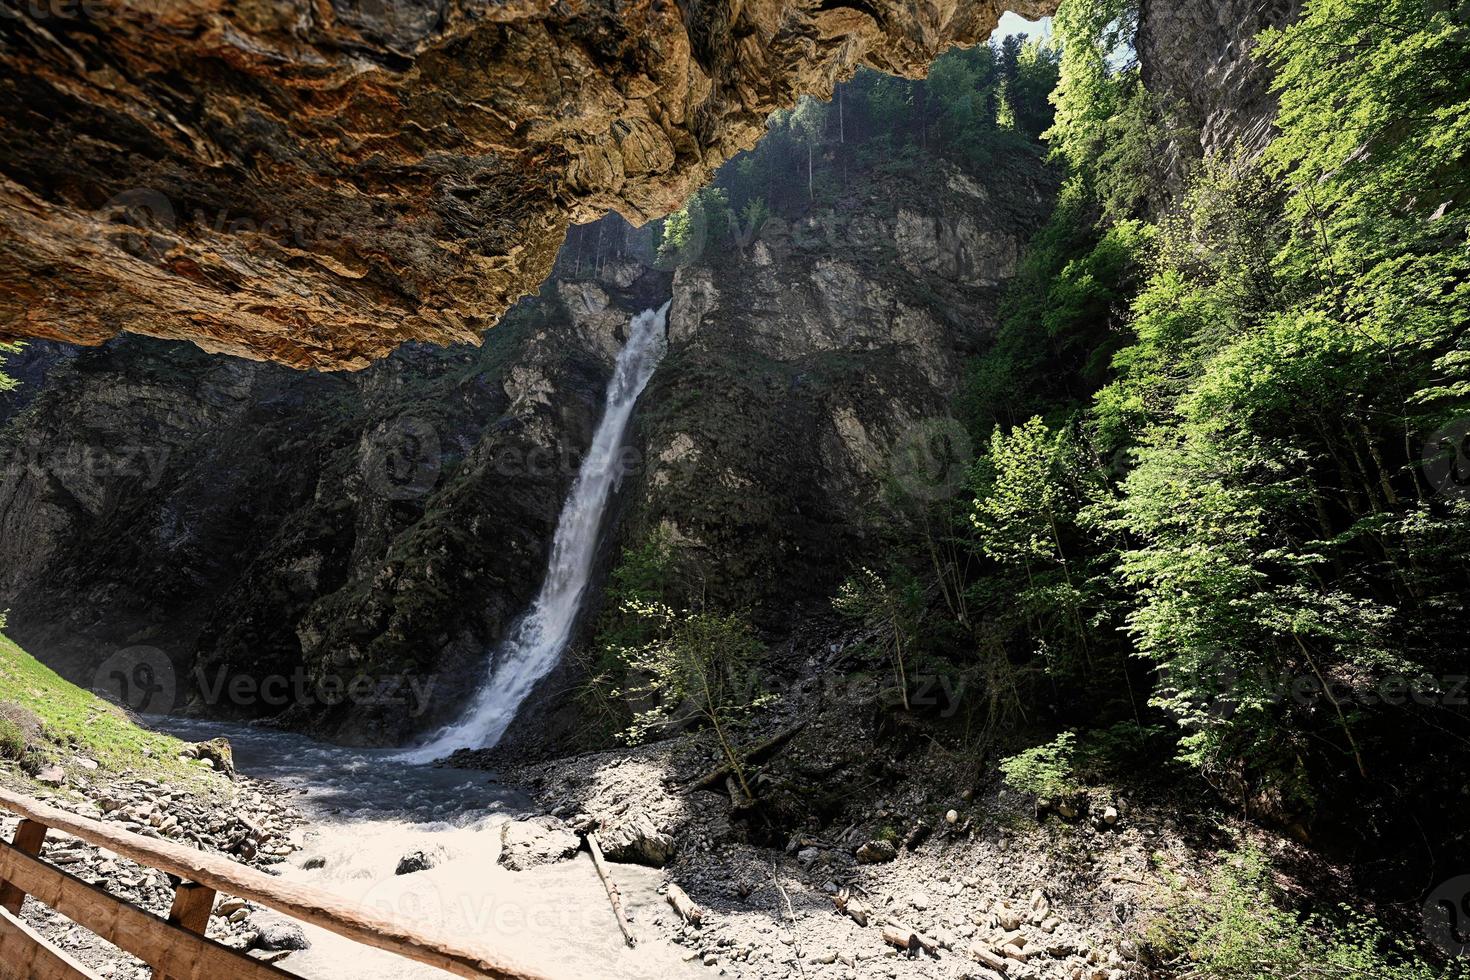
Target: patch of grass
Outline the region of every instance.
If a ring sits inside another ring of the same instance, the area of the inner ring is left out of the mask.
[[[92,776],[129,770],[145,772],[152,777],[197,781],[209,778],[198,765],[177,759],[184,743],[175,738],[147,730],[133,723],[124,710],[68,682],[0,633],[0,758],[30,774],[46,762],[60,764],[71,773]],[[99,763],[98,771],[83,770],[76,761],[79,756]]]
[[[1440,969],[1418,958],[1409,939],[1389,934],[1375,919],[1346,906],[1330,915],[1299,915],[1278,905],[1268,860],[1257,850],[1247,847],[1214,872],[1202,893],[1186,894],[1178,884],[1168,912],[1151,928],[1148,939],[1172,975],[1187,980],[1253,980],[1355,978],[1382,980],[1461,980],[1467,975],[1463,963]]]

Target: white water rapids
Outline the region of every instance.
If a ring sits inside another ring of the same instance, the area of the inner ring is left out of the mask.
[[[606,395],[603,414],[586,457],[562,509],[554,537],[547,571],[538,594],[490,659],[487,675],[460,719],[431,736],[426,743],[399,756],[405,762],[428,763],[462,748],[489,747],[498,742],[531,689],[557,664],[571,638],[591,572],[603,518],[611,493],[623,475],[621,449],[632,410],[666,349],[665,330],[669,302],[633,316]]]
[[[192,742],[221,736],[230,740],[238,769],[246,775],[269,780],[286,791],[306,824],[292,834],[303,848],[275,868],[282,880],[324,889],[375,914],[429,933],[444,932],[538,967],[546,976],[603,980],[698,980],[710,974],[701,964],[684,962],[680,946],[647,940],[630,950],[624,943],[598,876],[585,850],[570,860],[514,872],[498,864],[504,822],[541,813],[531,800],[484,771],[401,764],[390,749],[353,748],[317,742],[303,735],[246,725],[159,716],[154,725]],[[311,945],[277,965],[309,980],[446,980],[448,974],[379,950],[368,948],[306,923],[299,923]],[[653,920],[668,908],[658,890],[663,872],[635,865],[618,865],[615,872],[625,908],[643,938],[654,939]],[[434,857],[430,870],[396,875],[399,859],[416,850]]]

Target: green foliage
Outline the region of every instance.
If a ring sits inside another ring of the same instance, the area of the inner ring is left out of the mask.
[[[1033,747],[1003,760],[999,767],[1007,784],[1014,789],[1034,796],[1039,800],[1054,800],[1077,794],[1081,789],[1075,778],[1076,756],[1076,735],[1071,732],[1063,732],[1051,741]]]
[[[764,197],[753,196],[745,204],[740,212],[738,230],[742,244],[746,242],[758,239],[766,222],[771,216],[771,210]]]
[[[641,645],[620,648],[618,653],[629,676],[642,679],[629,685],[629,696],[642,700],[645,706],[637,712],[626,734],[634,742],[692,717],[703,721],[712,727],[721,749],[748,800],[753,797],[742,760],[734,745],[730,729],[767,702],[767,698],[752,681],[763,647],[749,623],[740,616],[675,610],[664,603],[631,601],[626,606],[653,634],[653,639]]]
[[[1120,51],[1133,45],[1139,16],[1137,0],[1062,0],[1053,21],[1053,29],[1061,44],[1058,84],[1051,98],[1055,106],[1055,124],[1047,134],[1057,155],[1066,162],[1073,172],[1086,173],[1094,168],[1107,143],[1107,135],[1127,98],[1128,84],[1115,64]]]
[[[7,355],[18,353],[25,347],[24,342],[0,342],[0,364],[4,363]],[[10,376],[0,370],[0,393],[13,390],[18,383]],[[3,628],[3,622],[0,622],[0,628]]]
[[[1108,375],[1111,359],[1119,347],[1129,302],[1148,263],[1155,236],[1153,227],[1127,220],[1101,230],[1094,226],[1095,209],[1083,182],[1074,178],[1064,185],[1052,217],[1031,242],[1015,281],[1003,299],[1001,326],[994,346],[972,365],[966,389],[966,411],[976,432],[984,434],[997,425],[1012,426],[1038,413],[1050,414],[1082,408]]]
[[[1058,75],[1059,51],[1046,41],[1012,37],[999,45],[950,50],[935,61],[926,80],[905,80],[862,68],[826,102],[803,95],[792,109],[771,113],[761,142],[720,170],[715,185],[727,195],[719,210],[735,219],[703,236],[703,248],[718,249],[748,243],[751,224],[745,210],[758,200],[761,215],[791,220],[804,217],[814,209],[837,205],[858,171],[911,181],[945,164],[976,172],[993,166],[1011,154],[1040,154],[1040,135],[1052,125],[1052,110],[1048,97]],[[660,259],[664,265],[676,265],[712,208],[703,200],[698,212],[692,203],[665,221]]]
[[[1029,140],[1037,140],[1052,124],[1052,113],[1049,103],[1049,95],[1059,81],[1060,50],[1040,39],[1028,41],[1022,34],[1004,38],[999,53],[1000,103],[997,121],[1001,128],[1014,130]]]
[[[577,701],[585,712],[587,733],[594,743],[628,729],[633,720],[630,703],[625,694],[627,679],[623,650],[644,646],[656,637],[652,624],[637,611],[644,605],[671,600],[673,589],[673,561],[668,532],[656,527],[639,544],[624,548],[604,590],[603,605],[589,650],[582,653],[585,678],[577,692]]]
[[[887,578],[865,566],[843,584],[832,604],[838,612],[859,622],[878,637],[878,643],[892,665],[903,708],[910,709],[908,673],[909,662],[923,622],[926,602],[921,584],[915,575],[902,568],[893,569]]]
[[[1332,916],[1300,916],[1279,907],[1267,859],[1257,850],[1248,847],[1215,873],[1204,895],[1180,894],[1167,913],[1151,930],[1150,940],[1170,966],[1170,975],[1192,980],[1320,980],[1373,977],[1377,980],[1431,980],[1465,975],[1463,969],[1440,970],[1419,959],[1408,941],[1391,937],[1374,919],[1348,907],[1341,908]]]
[[[1470,356],[1463,327],[1470,319],[1470,239],[1467,235],[1467,26],[1441,5],[1333,0],[1309,6],[1301,23],[1264,37],[1261,49],[1278,73],[1281,130],[1260,162],[1220,158],[1197,166],[1182,190],[1165,196],[1150,169],[1165,136],[1160,112],[1119,50],[1131,39],[1136,12],[1127,4],[1065,0],[1056,23],[1064,45],[1052,146],[1071,171],[1051,221],[1033,241],[1006,299],[996,345],[975,363],[966,395],[975,434],[991,436],[977,464],[967,542],[977,560],[963,567],[968,610],[1013,663],[1040,666],[1055,696],[1086,674],[1092,720],[1142,719],[1145,702],[1177,724],[1179,758],[1222,785],[1270,796],[1279,812],[1308,813],[1324,798],[1384,799],[1408,792],[1395,758],[1445,756],[1444,728],[1466,722],[1453,705],[1375,702],[1374,687],[1394,678],[1458,674],[1465,654],[1461,617],[1470,585],[1470,507],[1423,468],[1421,457],[1456,453],[1454,421],[1470,416]],[[1151,693],[1135,695],[1139,657],[1154,669]],[[1432,783],[1441,764],[1424,763],[1412,779]]]
[[[708,248],[730,242],[731,214],[727,191],[711,185],[700,190],[679,210],[664,218],[657,248],[656,264],[658,268],[673,269],[696,260]]]
[[[1149,203],[1163,196],[1162,164],[1172,148],[1190,145],[1187,135],[1171,131],[1161,108],[1143,85],[1140,68],[1130,57],[1139,21],[1137,0],[1063,0],[1053,24],[1062,46],[1059,81],[1052,98],[1055,105],[1055,123],[1045,134],[1055,158],[1060,159],[1093,196],[1104,217],[1111,220],[1143,216]]]

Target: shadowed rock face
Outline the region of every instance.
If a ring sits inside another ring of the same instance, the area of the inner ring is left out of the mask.
[[[546,277],[568,226],[614,209],[637,224],[675,209],[724,160],[759,139],[767,114],[808,92],[824,97],[860,63],[896,74],[919,75],[940,51],[987,38],[1004,8],[1036,17],[1055,5],[1049,0],[687,0],[682,4],[643,0],[320,0],[6,0],[0,30],[0,337],[37,337],[95,345],[123,331],[192,341],[204,348],[301,367],[360,369],[408,340],[471,341]]]

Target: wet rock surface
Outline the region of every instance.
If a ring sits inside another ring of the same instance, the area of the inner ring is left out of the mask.
[[[985,40],[1005,6],[988,0],[886,0],[852,7],[783,2],[738,5],[469,3],[349,5],[144,4],[126,0],[97,0],[75,13],[34,4],[0,21],[0,96],[11,107],[0,148],[0,335],[98,344],[122,331],[193,342],[206,349],[302,367],[360,369],[406,341],[469,342],[546,277],[568,226],[614,210],[637,222],[675,210],[725,159],[759,139],[767,114],[808,92],[824,97],[859,64],[915,76],[947,47]],[[1049,11],[1050,3],[1009,5],[1032,17]]]

